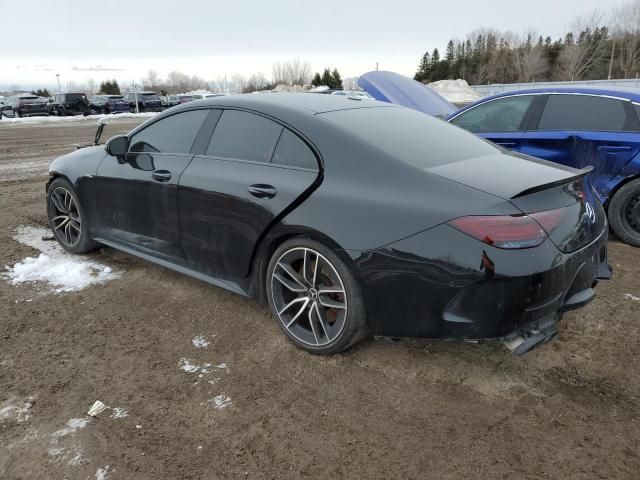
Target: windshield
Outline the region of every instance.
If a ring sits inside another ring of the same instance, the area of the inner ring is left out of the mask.
[[[79,100],[86,100],[86,96],[83,94],[66,94],[65,99],[66,102],[73,102]]]
[[[137,95],[144,97],[145,102],[146,101],[153,100],[160,100],[157,94],[153,93],[143,93]]]
[[[123,100],[123,96],[121,95],[112,95],[108,97],[110,101],[118,101]]]
[[[373,108],[357,108],[323,113],[323,117],[339,125],[346,130],[393,156],[415,166],[423,169],[476,157],[500,153],[498,148],[466,131],[423,113],[403,107],[375,107]]]

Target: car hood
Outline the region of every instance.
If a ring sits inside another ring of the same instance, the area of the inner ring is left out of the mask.
[[[404,106],[437,117],[446,117],[458,110],[443,97],[427,86],[414,80],[394,72],[382,71],[371,71],[359,77],[358,85],[377,100]]]
[[[584,176],[589,170],[579,170],[520,154],[504,152],[466,159],[425,169],[428,172],[505,199],[512,199],[574,180]]]

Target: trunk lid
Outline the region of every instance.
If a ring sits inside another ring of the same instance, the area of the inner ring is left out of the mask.
[[[580,249],[598,237],[606,226],[606,217],[603,207],[594,193],[588,174],[590,169],[578,170],[531,157],[516,154],[505,153],[478,157],[429,168],[429,172],[500,197],[510,202],[525,214],[529,215],[539,223],[557,247],[564,252],[571,252]]]

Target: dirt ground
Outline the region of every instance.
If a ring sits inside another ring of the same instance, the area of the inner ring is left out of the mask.
[[[212,479],[216,478],[445,479],[640,479],[640,251],[611,239],[609,244],[614,279],[597,286],[597,298],[586,308],[566,315],[555,340],[522,357],[513,356],[499,343],[367,340],[346,354],[324,358],[303,353],[288,342],[266,309],[238,296],[106,247],[89,256],[123,274],[119,279],[74,293],[49,293],[38,284],[13,285],[0,277],[0,479]],[[18,225],[45,225],[44,186],[48,161],[93,137],[94,121],[62,125],[0,125],[0,266],[10,266],[39,252],[13,239]],[[105,137],[131,129],[136,120],[122,120],[109,126]],[[112,407],[93,419],[85,414],[96,399]],[[210,343],[206,348],[196,348],[191,341],[198,334]]]

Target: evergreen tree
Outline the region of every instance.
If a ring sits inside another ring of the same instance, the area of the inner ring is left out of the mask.
[[[333,71],[332,74],[333,82],[333,86],[332,88],[339,90],[343,90],[343,86],[341,77],[336,67]]]
[[[330,68],[325,68],[322,75],[321,80],[321,84],[330,88],[330,89],[334,89],[333,84],[334,83],[333,78],[329,69]]]
[[[322,84],[322,80],[320,75],[317,71],[314,76],[311,84],[313,85],[311,86],[321,86]]]

